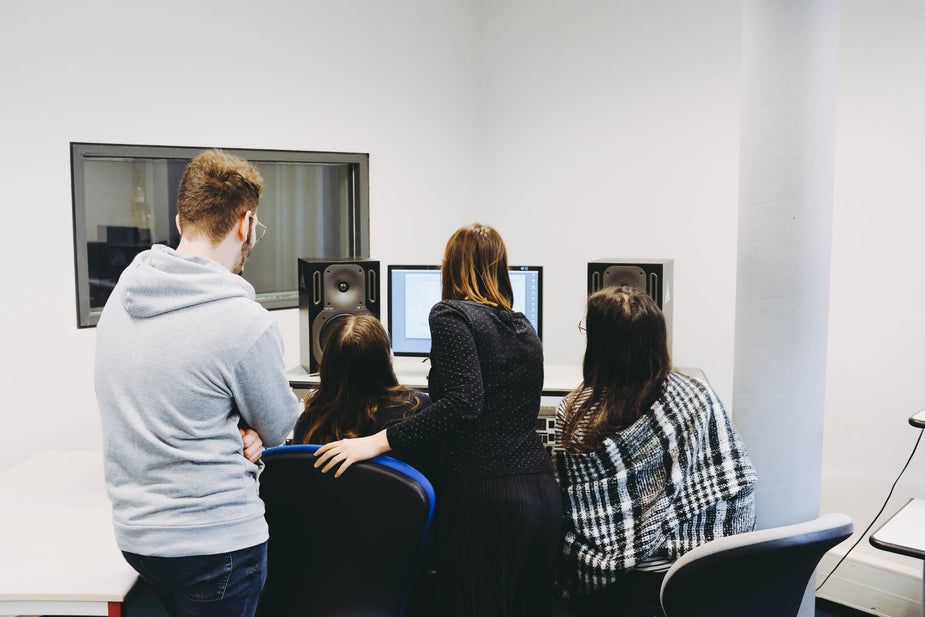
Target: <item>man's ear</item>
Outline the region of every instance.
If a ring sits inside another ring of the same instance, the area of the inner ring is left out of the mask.
[[[182,228],[181,230],[179,215],[175,215],[175,221],[176,227],[180,235],[182,236]]]
[[[250,216],[249,218],[250,211],[244,213],[234,229],[237,241],[246,242],[249,238],[250,220]]]

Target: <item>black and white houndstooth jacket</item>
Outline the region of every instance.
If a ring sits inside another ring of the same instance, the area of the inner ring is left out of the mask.
[[[757,478],[746,451],[724,407],[709,385],[676,372],[670,374],[664,395],[633,424],[603,442],[598,450],[584,455],[557,450],[555,467],[564,502],[564,545],[560,586],[570,594],[586,595],[614,582],[622,572],[629,570],[658,551],[673,560],[693,548],[712,539],[752,530],[755,523],[754,488]],[[557,415],[557,442],[571,400],[588,396],[588,391],[575,391],[560,404]]]

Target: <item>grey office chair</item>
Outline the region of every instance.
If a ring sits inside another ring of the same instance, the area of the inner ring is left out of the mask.
[[[719,539],[700,546],[681,557],[667,573],[661,588],[661,599],[665,617],[796,617],[810,579],[818,563],[827,551],[849,537],[853,531],[852,519],[842,514],[830,514],[805,523],[741,534]]]

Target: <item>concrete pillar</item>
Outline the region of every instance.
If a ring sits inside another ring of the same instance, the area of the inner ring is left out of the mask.
[[[759,476],[757,498],[760,529],[805,521],[818,516],[826,368],[839,14],[839,0],[746,0],[743,15],[743,81],[741,115],[740,187],[733,409],[735,420],[749,449]],[[813,615],[806,601],[800,615]]]

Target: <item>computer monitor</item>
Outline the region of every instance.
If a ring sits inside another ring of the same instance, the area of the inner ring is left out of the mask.
[[[431,342],[429,326],[429,315],[431,308],[441,299],[441,274],[439,266],[423,265],[389,265],[388,270],[388,326],[394,355],[405,356],[428,356],[431,349]],[[542,338],[542,266],[511,266],[509,270],[513,294],[513,311],[524,313],[538,334]]]

